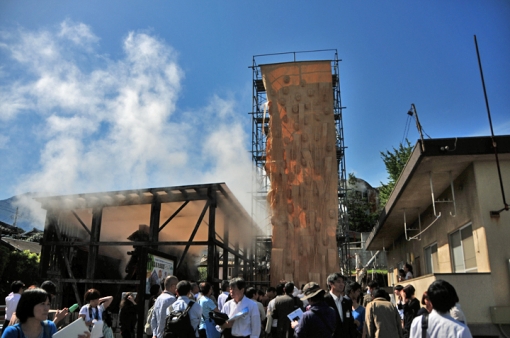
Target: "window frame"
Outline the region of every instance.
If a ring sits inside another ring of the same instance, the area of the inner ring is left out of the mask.
[[[433,256],[431,255],[433,254],[432,249],[435,245],[435,249],[436,257],[438,257],[437,255],[438,249],[438,245],[437,241],[433,243],[424,248],[424,254],[425,268],[426,274],[432,274],[441,272],[439,271],[435,271],[434,268]],[[437,262],[437,266],[439,267],[439,262]],[[427,250],[431,250],[428,253]]]
[[[462,230],[471,227],[471,236],[474,240],[473,229],[473,222],[469,222],[452,232],[448,235],[448,239],[450,248],[450,261],[453,274],[454,273],[467,273],[478,272],[478,265],[476,261],[476,254],[475,257],[475,266],[467,269],[466,266],[466,260],[464,247],[465,239],[462,239]],[[454,249],[453,244],[453,236],[457,233],[460,237],[460,246],[462,254],[462,259],[463,271],[458,271],[456,270]],[[473,251],[475,251],[474,242],[473,243]]]

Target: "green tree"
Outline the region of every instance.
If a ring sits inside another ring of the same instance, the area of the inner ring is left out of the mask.
[[[33,242],[40,243],[43,237],[43,233],[41,232],[42,233],[37,233],[33,235],[28,238],[27,237],[27,241]]]
[[[401,142],[398,148],[393,147],[393,151],[380,152],[383,161],[386,167],[388,174],[388,183],[384,185],[381,181],[381,187],[379,188],[380,196],[379,194],[380,201],[382,208],[386,204],[394,188],[396,183],[408,160],[412,152],[413,148],[407,138],[404,145]]]
[[[3,271],[1,271],[1,277],[2,283],[6,283],[10,285],[11,281],[19,280],[23,281],[27,286],[35,282],[40,282],[40,277],[39,268],[40,258],[38,254],[32,253],[28,250],[23,251],[13,251],[2,257],[6,262]]]
[[[368,195],[363,195],[362,192],[350,188],[347,193],[347,208],[349,224],[349,230],[360,232],[367,232],[371,231],[378,217],[379,208],[374,201],[369,201]],[[348,184],[352,187],[357,184],[357,179],[353,173],[349,173]]]

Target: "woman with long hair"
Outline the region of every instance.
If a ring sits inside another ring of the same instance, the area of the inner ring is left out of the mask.
[[[135,327],[137,320],[137,304],[131,292],[127,292],[124,296],[120,304],[119,320],[119,324],[122,338],[135,338]]]

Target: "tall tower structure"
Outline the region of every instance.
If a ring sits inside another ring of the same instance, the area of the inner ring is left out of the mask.
[[[294,61],[257,65],[257,59],[276,55],[260,55],[253,58],[252,154],[258,172],[259,183],[262,187],[253,201],[260,201],[265,195],[269,210],[272,235],[271,268],[271,281],[288,280],[301,284],[311,281],[325,284],[327,275],[331,272],[350,269],[341,262],[348,263],[348,225],[345,212],[346,182],[342,112],[340,93],[337,50],[315,51],[334,53],[333,60],[316,60],[296,61],[296,53],[285,53],[294,55]]]

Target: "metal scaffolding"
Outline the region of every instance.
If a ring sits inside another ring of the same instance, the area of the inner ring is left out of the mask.
[[[252,111],[248,114],[252,115],[252,158],[255,165],[256,174],[254,180],[252,211],[266,204],[266,197],[270,187],[269,178],[265,171],[267,138],[269,127],[269,115],[265,106],[267,102],[266,90],[263,84],[260,59],[269,60],[263,64],[282,62],[295,62],[315,60],[319,58],[305,58],[297,61],[297,57],[308,55],[319,56],[327,55],[327,59],[331,60],[332,80],[334,95],[334,116],[336,131],[336,153],[338,168],[338,224],[336,236],[341,264],[340,268],[344,274],[349,275],[350,268],[349,259],[349,238],[348,217],[346,208],[347,196],[347,188],[343,123],[342,112],[344,108],[341,103],[340,77],[338,53],[336,49],[305,51],[254,55],[251,68],[253,81],[252,94]],[[268,219],[266,231],[270,233],[270,224]]]

